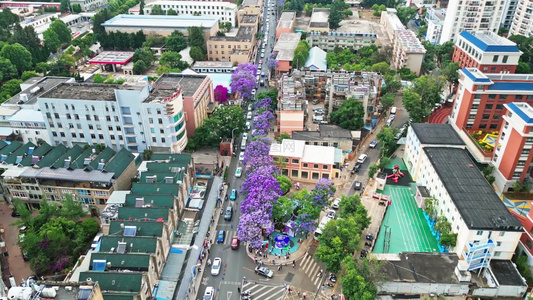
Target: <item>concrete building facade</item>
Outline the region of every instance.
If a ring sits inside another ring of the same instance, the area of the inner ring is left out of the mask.
[[[450,40],[455,42],[459,38],[459,34],[464,31],[490,31],[496,33],[498,32],[503,14],[503,10],[508,0],[499,1],[487,0],[470,0],[466,1],[458,0],[450,0],[447,7],[447,11],[441,36],[440,45]]]
[[[180,15],[203,16],[212,17],[210,16],[218,17],[220,22],[231,22],[234,28],[237,24],[237,5],[229,2],[214,2],[192,1],[177,1],[159,0],[145,5],[144,12],[145,16],[150,14],[154,6],[159,6],[162,10],[166,12],[171,9],[175,11]]]
[[[307,32],[329,32],[329,24],[328,20],[329,16],[329,8],[313,8],[311,18],[308,27]]]
[[[296,12],[294,11],[283,11],[278,22],[278,24],[276,28],[276,40],[277,38],[278,40],[282,33],[290,33],[294,32],[294,28],[296,20],[295,21],[296,16]]]
[[[420,76],[422,64],[426,51],[426,50],[412,31],[407,29],[405,30],[397,30],[394,35],[392,57],[391,65],[394,69],[409,68],[413,72]]]
[[[518,5],[519,0],[507,0],[505,4],[505,6],[501,21],[501,26],[505,29],[510,30],[511,27],[515,17]]]
[[[522,53],[515,43],[490,31],[469,32],[465,31],[460,34],[455,46],[452,61],[458,63],[460,68],[476,68],[485,73],[514,73],[519,62],[519,59]]]
[[[239,21],[239,27],[235,36],[227,36],[219,37],[214,35],[205,40],[207,41],[208,61],[230,61],[235,64],[251,62],[255,44],[255,35],[257,31],[259,19],[259,15],[243,15]]]
[[[301,37],[301,33],[282,33],[276,43],[272,52],[277,54],[276,58],[278,62],[277,72],[283,73],[284,72],[289,72],[292,68],[291,64],[294,58],[294,51],[300,41]]]
[[[533,17],[531,11],[533,8],[533,2],[528,0],[519,0],[517,4],[516,13],[515,11],[514,18],[512,21],[511,27],[509,35],[522,35],[530,38],[533,34],[533,21],[532,23]]]
[[[426,16],[425,20],[427,24],[426,39],[433,44],[439,44],[443,28],[445,18],[446,14],[446,9],[438,8],[428,8],[426,12]]]
[[[337,47],[346,48],[356,50],[364,46],[369,46],[375,43],[377,39],[377,35],[374,33],[358,33],[336,32],[308,32],[306,39],[311,47],[318,47],[323,50],[329,52],[333,51]]]

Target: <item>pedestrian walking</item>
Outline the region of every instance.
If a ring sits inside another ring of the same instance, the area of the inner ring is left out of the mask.
[[[305,298],[306,300],[306,296],[307,296],[305,291],[302,295],[304,300]]]
[[[298,299],[301,295],[300,291],[297,292],[298,297]]]
[[[246,283],[247,283],[247,280],[245,276],[243,276],[243,282]]]
[[[241,290],[239,286],[238,288],[237,286],[238,294],[241,294]]]
[[[279,265],[277,269],[279,272],[281,269],[281,265]]]

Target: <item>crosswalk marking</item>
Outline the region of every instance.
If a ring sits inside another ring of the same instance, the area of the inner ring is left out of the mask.
[[[243,293],[248,292],[250,293],[253,299],[270,300],[280,300],[284,298],[286,290],[284,286],[271,285],[265,284],[257,284],[254,282],[249,282],[244,284],[242,288]]]
[[[321,269],[320,265],[315,261],[311,255],[306,255],[299,263],[300,267],[303,271],[311,280],[316,287],[319,288],[322,276],[317,276],[319,273]]]

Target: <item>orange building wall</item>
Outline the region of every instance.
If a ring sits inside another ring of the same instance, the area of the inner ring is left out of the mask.
[[[276,39],[280,39],[278,38],[282,35],[280,34],[287,33],[292,33],[292,32],[291,28],[277,28],[276,31]]]
[[[460,129],[462,130],[466,125],[471,108],[473,100],[473,96],[469,91],[465,89],[463,95],[458,112],[458,114],[456,118],[456,126]]]
[[[292,61],[282,61],[280,60],[278,64],[278,68],[277,68],[279,72],[288,72],[292,69],[291,62]]]
[[[524,141],[522,136],[517,132],[513,129],[508,137],[507,146],[503,154],[501,161],[499,165],[499,170],[506,179],[510,180],[512,177],[518,161],[520,156],[521,150],[523,147]]]

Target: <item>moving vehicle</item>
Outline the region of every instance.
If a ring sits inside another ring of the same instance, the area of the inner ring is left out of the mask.
[[[247,134],[246,132],[242,134],[243,139],[247,139],[248,137],[248,132]]]
[[[255,272],[256,274],[264,276],[268,278],[272,278],[274,273],[273,272],[273,271],[265,267],[258,266],[255,268]]]
[[[217,243],[223,243],[225,239],[225,231],[221,230],[220,230],[217,237]]]
[[[313,118],[313,123],[319,123],[323,121],[324,121],[324,117],[321,115],[314,115]]]
[[[236,170],[235,175],[236,178],[240,178],[242,175],[242,167],[238,167]]]
[[[236,250],[238,250],[239,246],[239,243],[238,236],[233,236],[231,243],[231,249]]]
[[[241,151],[239,155],[239,161],[243,161],[244,159],[244,152]]]
[[[260,80],[260,85],[263,86],[265,85],[265,80],[263,79]],[[263,57],[263,53],[261,56]]]
[[[361,154],[358,159],[357,163],[359,163],[363,164],[366,160],[368,156],[366,155],[368,154]]]
[[[332,202],[331,207],[334,209],[338,209],[339,207],[340,201],[341,203],[341,198],[337,198]]]
[[[241,150],[245,150],[247,142],[247,139],[243,139],[241,142]]]
[[[233,210],[232,206],[228,206],[226,209],[226,211],[224,216],[224,220],[227,221],[231,221],[232,219]]]
[[[318,99],[314,99],[312,102],[313,105],[315,105],[319,103],[319,100]]]
[[[263,72],[261,72],[261,77],[265,77],[265,73]]]
[[[390,111],[391,116],[392,115],[396,114],[397,110],[397,107],[392,107]]]
[[[237,191],[236,189],[232,189],[230,193],[229,199],[232,200],[236,200],[237,196]]]
[[[402,136],[402,133],[400,132],[396,134],[394,138],[395,140],[399,140]]]
[[[249,122],[246,122],[246,126],[247,130],[250,130],[251,128],[251,122],[247,121]]]
[[[251,120],[253,116],[252,112],[248,112],[247,115],[247,120]]]
[[[326,216],[322,218],[320,223],[319,224],[317,229],[315,230],[314,234],[314,238],[316,241],[321,234],[322,236],[322,231],[325,227],[328,222],[332,220]]]
[[[221,258],[217,257],[215,258],[214,259],[211,268],[211,275],[213,275],[215,276],[219,274],[221,267]]]
[[[358,181],[355,181],[354,186],[354,190],[361,190],[362,186],[362,182]]]
[[[362,166],[362,163],[357,162],[354,166],[352,170],[352,173],[355,173],[359,171],[361,166]]]
[[[378,146],[378,142],[377,140],[373,140],[369,145],[370,148],[376,148],[377,144]]]
[[[214,298],[215,291],[214,287],[210,286],[208,287],[207,287],[204,293],[203,299],[201,300],[213,300]]]

